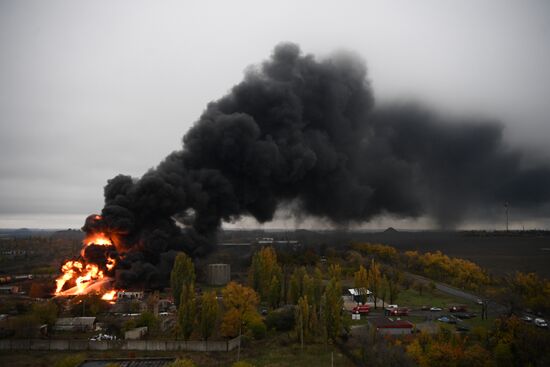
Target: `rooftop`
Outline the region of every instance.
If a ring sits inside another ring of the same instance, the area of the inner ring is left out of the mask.
[[[398,318],[380,317],[378,318],[374,318],[369,320],[369,324],[370,323],[378,329],[383,328],[413,328],[414,326],[412,323],[406,320],[402,320]]]

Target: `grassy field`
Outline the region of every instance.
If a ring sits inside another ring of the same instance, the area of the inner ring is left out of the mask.
[[[306,366],[327,367],[331,366],[331,358],[333,355],[334,361],[334,366],[341,367],[353,366],[353,363],[344,356],[334,347],[317,344],[304,346],[304,350],[301,350],[300,345],[294,344],[289,346],[273,345],[264,345],[257,355],[249,355],[242,359],[258,367],[279,367]]]
[[[416,309],[426,306],[430,307],[435,306],[440,307],[444,309],[452,305],[463,305],[467,306],[470,312],[476,312],[480,311],[480,306],[473,302],[469,301],[443,293],[437,290],[431,291],[425,290],[421,295],[418,291],[411,289],[400,291],[396,302],[401,306]]]

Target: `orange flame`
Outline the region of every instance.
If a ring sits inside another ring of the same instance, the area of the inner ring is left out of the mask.
[[[78,261],[74,260],[68,260],[61,268],[62,275],[56,279],[56,295],[79,295],[94,292],[102,294],[102,299],[109,301],[113,301],[116,297],[116,290],[105,291],[106,286],[110,288],[110,278],[106,277],[102,269],[97,264],[86,264],[85,260]],[[85,249],[89,246],[93,245],[106,246],[114,246],[113,242],[103,233],[96,233],[87,236],[83,242],[83,247],[81,251],[82,258],[85,258]],[[112,270],[116,264],[116,260],[110,257],[106,259],[105,267],[108,271]],[[64,289],[68,282],[75,285],[73,287],[65,290]]]
[[[108,257],[106,265],[107,268],[110,272],[113,269],[116,263],[116,260],[110,257]]]
[[[114,301],[116,296],[117,292],[116,290],[112,290],[107,292],[102,295],[101,299],[107,301]]]

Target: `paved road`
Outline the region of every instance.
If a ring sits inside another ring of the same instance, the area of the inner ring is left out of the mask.
[[[444,283],[436,282],[431,279],[415,274],[404,272],[405,276],[420,282],[427,284],[434,282],[436,289],[444,293],[464,299],[468,301],[477,302],[482,299],[482,297],[466,291],[456,288]],[[490,300],[486,300],[488,307],[488,312],[491,314],[499,315],[507,313],[507,307],[503,305]]]
[[[403,272],[406,276],[422,283],[427,284],[434,282],[437,289],[443,292],[469,301],[477,302],[481,297],[477,295],[472,294],[459,289],[440,282],[436,282],[431,279],[415,274],[407,272]]]

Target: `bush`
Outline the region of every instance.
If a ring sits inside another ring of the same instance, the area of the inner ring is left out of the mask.
[[[244,361],[240,361],[233,363],[231,367],[256,367],[252,364]]]
[[[295,323],[295,313],[293,307],[286,307],[274,311],[268,314],[265,321],[268,329],[272,330],[273,329],[277,331],[290,331],[294,329]]]
[[[266,325],[260,320],[256,321],[254,321],[249,324],[248,327],[250,331],[251,331],[254,338],[254,339],[258,340],[262,339],[266,336],[267,330]]]
[[[166,367],[196,367],[195,363],[192,360],[188,359],[178,359],[173,362],[167,365]]]
[[[57,362],[54,366],[57,367],[75,367],[82,363],[85,359],[85,356],[81,354],[75,354],[77,355],[73,355],[67,356],[61,360]]]

